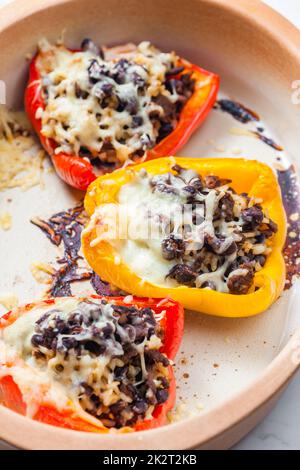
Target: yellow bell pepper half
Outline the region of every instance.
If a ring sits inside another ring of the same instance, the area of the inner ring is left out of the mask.
[[[238,193],[246,192],[251,196],[263,199],[261,205],[270,218],[278,224],[278,230],[272,238],[272,252],[268,255],[265,265],[260,271],[255,273],[254,286],[248,294],[238,295],[188,286],[169,287],[154,284],[140,278],[124,263],[110,243],[106,240],[102,240],[93,246],[93,242],[97,237],[96,228],[92,218],[87,228],[83,231],[82,242],[84,254],[89,264],[102,279],[132,294],[145,297],[169,297],[183,304],[185,308],[212,315],[228,317],[245,317],[254,315],[264,311],[276,300],[283,290],[285,279],[285,266],[282,251],[286,235],[286,218],[281,198],[281,194],[277,179],[271,168],[264,164],[257,161],[233,158],[217,159],[204,159],[165,157],[116,171],[112,174],[101,176],[89,186],[85,199],[85,207],[90,217],[100,205],[109,203],[118,204],[118,193],[122,185],[130,182],[141,168],[145,168],[150,177],[172,171],[171,167],[176,163],[183,167],[195,170],[202,176],[213,174],[223,178],[228,178],[232,180],[231,186]]]

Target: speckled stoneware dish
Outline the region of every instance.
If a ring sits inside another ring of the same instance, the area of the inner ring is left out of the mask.
[[[180,55],[219,74],[221,78],[221,95],[238,101],[259,114],[260,120],[243,124],[219,109],[214,109],[203,126],[195,134],[179,155],[199,157],[243,157],[267,162],[278,173],[288,217],[288,244],[285,250],[288,272],[287,288],[282,296],[267,312],[252,318],[228,319],[187,312],[184,339],[176,364],[177,390],[177,412],[173,414],[173,422],[159,429],[124,435],[95,435],[61,429],[38,423],[0,407],[0,438],[20,448],[33,449],[177,449],[199,448],[204,449],[225,449],[241,439],[271,408],[299,365],[300,347],[299,282],[290,283],[299,266],[298,188],[295,175],[299,170],[299,135],[300,107],[297,103],[297,90],[291,84],[300,77],[300,33],[283,18],[257,0],[142,0],[128,0],[120,7],[119,0],[55,0],[25,1],[17,0],[0,11],[0,45],[1,53],[0,78],[6,82],[8,105],[15,108],[21,108],[27,71],[26,54],[34,52],[38,40],[44,36],[54,41],[64,29],[66,43],[76,48],[87,35],[102,44],[114,44],[148,39],[166,51],[175,49]],[[41,297],[45,287],[35,281],[30,269],[33,262],[55,263],[59,248],[52,246],[42,232],[28,221],[33,217],[47,218],[56,212],[73,207],[83,196],[69,188],[53,173],[44,170],[44,188],[36,186],[24,192],[18,189],[0,192],[1,211],[9,210],[12,216],[12,229],[0,232],[1,293],[13,292],[21,303]],[[265,141],[259,139],[252,132],[263,127]],[[87,290],[92,287],[81,284],[78,288]]]

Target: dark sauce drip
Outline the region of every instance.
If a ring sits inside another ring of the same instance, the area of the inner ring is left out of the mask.
[[[251,122],[259,122],[260,118],[258,114],[254,111],[240,103],[232,100],[226,99],[219,99],[216,103],[214,107],[216,109],[220,109],[220,110],[229,114],[235,119],[240,122],[244,124]],[[250,132],[264,143],[278,151],[283,151],[283,147],[276,143],[272,138],[268,137],[264,134],[264,127],[258,126],[256,131],[248,131]]]
[[[86,270],[79,266],[79,260],[83,259],[80,254],[81,242],[81,235],[84,225],[87,220],[87,216],[82,203],[65,211],[54,214],[47,221],[37,217],[30,221],[42,230],[46,235],[50,242],[56,246],[63,244],[64,254],[62,258],[57,261],[59,265],[52,276],[52,281],[48,293],[50,297],[62,297],[72,295],[71,283],[90,280],[92,286],[96,293],[100,295],[116,295],[117,292],[111,289],[109,285],[101,280],[92,270]]]
[[[215,109],[219,109],[231,115],[235,119],[243,123],[247,123],[253,121],[259,121],[260,119],[259,115],[255,112],[238,102],[227,99],[219,99],[215,105]]]
[[[287,170],[278,170],[277,172],[279,184],[281,188],[283,203],[286,212],[288,225],[287,230],[287,237],[283,252],[286,265],[286,280],[285,289],[291,288],[293,276],[300,276],[300,263],[298,261],[300,257],[300,241],[299,237],[300,231],[300,215],[299,211],[300,205],[300,194],[299,185],[296,172],[294,167],[290,166]]]
[[[258,130],[259,131],[254,131],[253,134],[258,137],[261,141],[278,151],[282,151],[284,150],[283,147],[276,143],[272,138],[268,137]]]

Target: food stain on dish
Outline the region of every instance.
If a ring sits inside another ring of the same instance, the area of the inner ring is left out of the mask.
[[[282,146],[276,143],[272,138],[267,136],[260,131],[258,130],[256,131],[254,131],[253,134],[258,137],[261,141],[278,151],[282,151],[284,150]]]
[[[285,289],[288,289],[292,286],[293,278],[300,275],[300,241],[299,237],[300,229],[300,216],[299,212],[300,202],[300,194],[296,170],[292,164],[287,170],[277,170],[278,181],[281,188],[283,203],[287,217],[287,236],[285,246],[283,252],[286,265],[286,280]]]
[[[275,142],[271,137],[266,135],[264,127],[261,123],[260,116],[254,111],[237,101],[225,98],[217,99],[217,101],[213,109],[220,110],[232,116],[236,120],[243,124],[254,123],[258,124],[255,130],[248,129],[244,132],[243,129],[237,128],[231,129],[231,133],[239,135],[244,135],[251,136],[260,140],[267,145],[273,148],[278,151],[284,151],[283,147]]]
[[[51,284],[46,294],[47,297],[59,297],[72,295],[72,290],[71,285],[76,282],[89,281],[94,291],[100,295],[119,295],[120,291],[113,288],[107,283],[101,280],[99,276],[82,264],[83,258],[80,253],[81,245],[81,233],[87,219],[87,215],[84,210],[83,204],[81,203],[71,208],[52,215],[47,221],[38,217],[31,219],[31,222],[42,230],[53,245],[58,247],[63,244],[64,253],[62,258],[57,261],[58,266],[54,267],[47,263],[32,263],[31,270],[33,276],[37,282],[42,283]]]
[[[220,110],[229,114],[235,119],[243,123],[247,123],[251,121],[260,121],[260,118],[258,114],[242,104],[236,101],[228,99],[218,99],[214,108],[216,109],[220,109]]]

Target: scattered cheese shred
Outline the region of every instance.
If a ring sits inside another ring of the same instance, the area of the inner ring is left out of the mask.
[[[8,311],[17,306],[18,306],[19,301],[18,297],[14,294],[10,292],[5,293],[1,294],[0,295],[0,304]]]
[[[31,134],[29,125],[25,118],[25,114],[20,112],[9,112],[5,107],[1,106],[0,109],[0,191],[11,188],[19,187],[24,190],[43,183],[42,176],[45,153],[36,142]]]
[[[10,213],[9,212],[5,212],[1,214],[0,215],[0,228],[6,231],[11,229],[12,224],[12,217]]]
[[[30,270],[32,275],[37,282],[41,284],[49,284],[51,281],[52,277],[51,277],[55,272],[54,268],[49,264],[48,263],[38,262],[33,262],[30,267]]]

